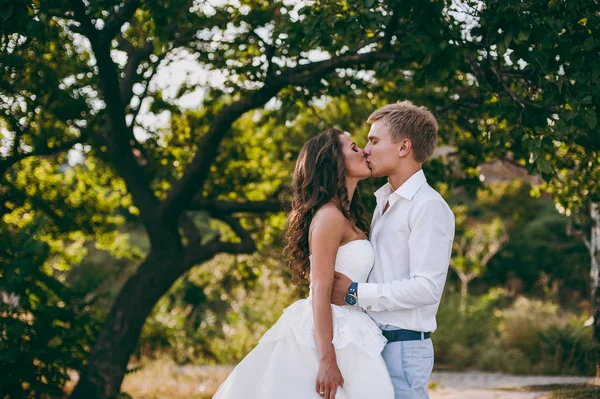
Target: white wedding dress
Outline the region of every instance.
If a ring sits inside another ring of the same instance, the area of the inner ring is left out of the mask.
[[[220,386],[213,399],[239,399],[243,398],[256,399],[282,398],[289,399],[320,399],[319,395],[316,391],[316,378],[319,366],[318,354],[314,337],[314,321],[310,295],[308,299],[300,299],[284,310],[283,314],[271,329],[266,332],[257,345],[237,366],[224,383]],[[332,305],[333,327],[333,342],[336,352],[337,363],[344,379],[344,387],[337,390],[336,399],[362,399],[366,398],[393,399],[394,395],[392,384],[386,365],[380,354],[387,342],[379,329],[369,316],[358,308]],[[372,246],[368,240],[355,240],[339,247],[336,259],[335,270],[344,274],[355,282],[365,282],[373,265],[374,257]]]

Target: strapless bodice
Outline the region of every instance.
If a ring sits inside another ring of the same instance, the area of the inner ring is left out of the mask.
[[[374,254],[370,241],[365,239],[361,239],[351,241],[339,247],[336,257],[335,266],[335,271],[339,272],[349,277],[352,281],[360,283],[366,282],[374,263]],[[311,266],[312,266],[312,254],[310,256]],[[311,282],[312,280],[312,267],[311,268]]]
[[[331,305],[333,326],[333,344],[336,349],[341,349],[352,343],[369,355],[378,357],[386,344],[386,340],[373,320],[358,306],[343,306]],[[311,347],[316,348],[314,333],[314,321],[311,294],[308,298],[297,301],[284,310],[284,314],[278,321],[262,338],[261,342],[277,341],[289,336],[294,336],[298,343]],[[366,282],[374,262],[374,253],[370,241],[363,239],[348,242],[338,248],[335,265],[335,270],[346,275],[355,282]]]
[[[336,349],[343,348],[352,343],[371,356],[379,356],[387,341],[373,320],[357,306],[343,306],[331,305],[333,325],[333,344]],[[312,305],[312,289],[308,298],[297,301],[284,310],[284,313],[275,326],[264,335],[261,341],[276,341],[291,335],[295,336],[298,343],[316,348],[314,336],[314,321]],[[362,239],[348,242],[338,248],[335,264],[335,270],[346,275],[353,281],[361,283],[366,281],[374,262],[374,253],[370,241]],[[312,254],[310,260],[312,265]]]

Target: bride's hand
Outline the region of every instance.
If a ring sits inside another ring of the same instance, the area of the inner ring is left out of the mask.
[[[349,288],[353,281],[345,275],[336,271],[334,274],[334,280],[331,292],[331,303],[340,306],[346,305],[345,298],[347,292]]]
[[[326,399],[335,399],[336,393],[339,386],[343,387],[344,383],[344,380],[335,359],[329,360],[321,361],[317,375],[316,386],[316,391],[322,397]]]

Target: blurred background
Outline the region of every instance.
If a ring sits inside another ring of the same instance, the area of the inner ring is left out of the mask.
[[[436,360],[431,394],[448,392],[447,375],[458,375],[468,382],[473,372],[496,372],[514,375],[579,376],[578,385],[563,385],[555,378],[534,389],[556,398],[598,398],[598,388],[590,384],[600,371],[600,291],[598,287],[600,252],[600,128],[600,7],[597,0],[363,1],[160,0],[44,1],[0,0],[0,397],[147,398],[208,398],[289,304],[307,294],[307,286],[294,286],[282,253],[289,188],[297,154],[305,141],[331,125],[350,132],[358,145],[366,144],[368,114],[386,103],[407,99],[429,108],[438,118],[440,139],[433,157],[423,166],[429,181],[450,203],[457,222],[453,256],[433,338]],[[369,213],[375,206],[373,192],[385,182],[371,178],[358,186]],[[452,386],[452,397],[471,397],[461,390],[462,382]],[[504,387],[519,391],[536,384],[515,382]]]

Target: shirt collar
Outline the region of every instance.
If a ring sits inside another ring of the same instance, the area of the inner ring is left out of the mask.
[[[390,207],[394,201],[394,203],[401,197],[411,201],[416,193],[427,180],[422,169],[421,169],[415,173],[399,187],[396,191],[392,192],[392,188],[389,182],[376,191],[374,194],[378,201],[387,200],[390,202]]]

